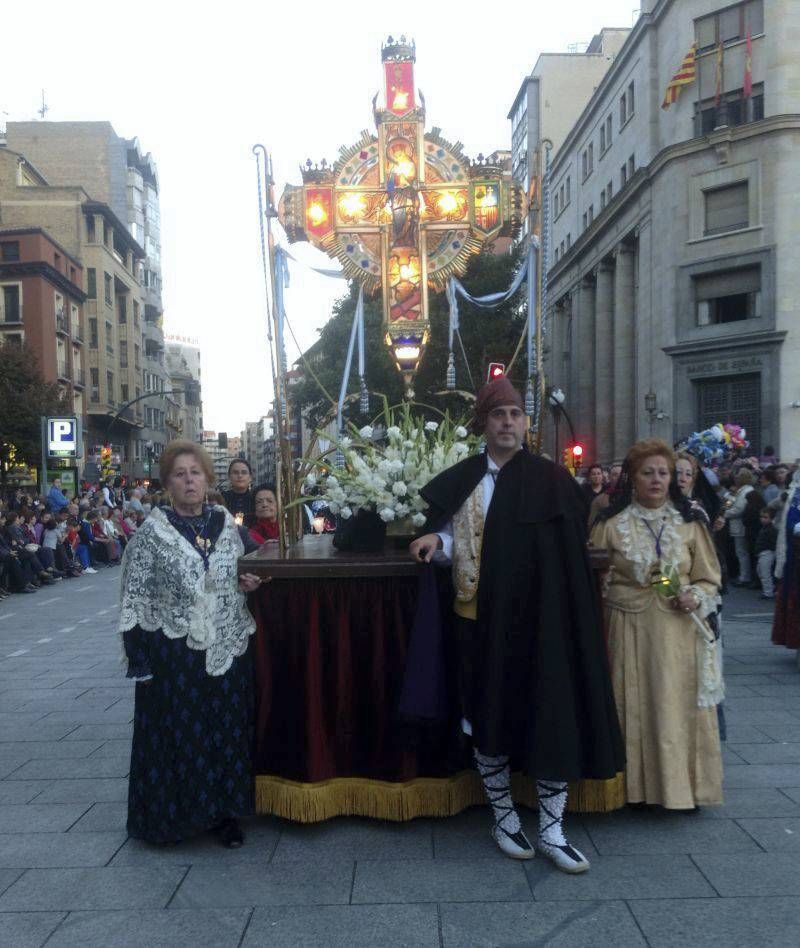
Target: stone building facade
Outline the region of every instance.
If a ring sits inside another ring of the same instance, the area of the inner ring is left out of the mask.
[[[159,194],[157,168],[152,155],[143,152],[137,139],[122,139],[109,122],[8,122],[4,138],[7,148],[25,156],[46,178],[49,185],[61,187],[78,186],[95,202],[110,209],[116,219],[123,222],[140,251],[136,259],[137,307],[135,322],[140,339],[126,339],[124,330],[120,329],[120,361],[125,362],[125,346],[131,343],[128,361],[136,365],[138,376],[135,382],[120,370],[120,405],[134,398],[134,392],[153,394],[131,409],[131,418],[141,422],[141,426],[133,437],[130,462],[140,475],[149,473],[167,441],[176,435],[175,421],[179,408],[175,400],[164,394],[170,388],[164,353]],[[104,366],[100,366],[99,387],[104,388]],[[117,325],[122,328],[126,312],[119,311]],[[121,277],[121,285],[127,286],[127,277]]]
[[[21,154],[0,146],[0,220],[4,229],[40,228],[74,260],[82,264],[85,357],[81,363],[86,382],[84,397],[86,462],[99,463],[99,447],[109,440],[120,472],[131,477],[144,477],[144,445],[140,435],[143,425],[142,404],[126,409],[112,422],[120,407],[141,392],[142,300],[138,276],[145,251],[132,237],[126,225],[107,204],[95,201],[80,186],[54,186]]]
[[[653,434],[671,442],[719,420],[744,424],[755,452],[770,444],[786,459],[800,455],[800,411],[790,406],[800,398],[800,326],[796,302],[800,293],[796,223],[800,209],[800,177],[796,158],[800,142],[800,64],[792,37],[800,34],[800,5],[790,0],[754,0],[724,5],[718,0],[648,0],[633,31],[552,161],[552,238],[546,367],[548,381],[561,388],[587,459],[620,459],[635,439]],[[693,42],[697,44],[697,78],[668,109],[661,108],[667,86]],[[748,31],[752,42],[752,96],[743,95]],[[545,442],[552,451],[552,431],[547,424]]]
[[[513,177],[527,195],[532,179],[538,174],[538,154],[542,140],[547,139],[551,142],[555,153],[560,147],[572,126],[610,66],[629,33],[629,29],[605,29],[592,38],[584,52],[544,53],[539,56],[531,72],[522,82],[508,115],[512,125],[511,169]],[[527,230],[527,218],[522,229]]]
[[[201,354],[197,341],[188,337],[173,335],[165,336],[166,348],[167,368],[172,396],[179,407],[180,425],[179,437],[195,442],[200,442],[203,429],[202,404],[202,383]]]

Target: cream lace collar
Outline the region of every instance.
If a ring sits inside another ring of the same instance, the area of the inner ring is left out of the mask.
[[[683,517],[670,501],[658,508],[647,508],[634,501],[617,516],[616,525],[621,537],[622,552],[633,565],[634,575],[639,583],[647,586],[653,565],[678,567],[683,551],[683,545],[679,530]]]

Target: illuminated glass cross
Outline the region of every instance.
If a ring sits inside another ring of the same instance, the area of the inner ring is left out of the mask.
[[[339,158],[331,167],[324,161],[315,167],[309,159],[302,171],[303,186],[287,185],[279,205],[279,217],[291,242],[307,240],[341,262],[347,276],[361,281],[369,294],[382,287],[385,339],[409,389],[429,336],[428,288],[443,291],[450,276],[463,274],[469,257],[486,241],[518,232],[523,196],[506,169],[481,157],[473,163],[463,154],[461,143],[449,144],[435,127],[426,134],[424,99],[420,92],[418,106],[414,80],[415,44],[391,38],[383,46],[385,109],[377,108],[377,94],[372,102],[378,137],[365,130],[355,145],[341,149]]]

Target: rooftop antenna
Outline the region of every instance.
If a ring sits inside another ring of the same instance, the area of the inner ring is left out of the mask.
[[[46,90],[42,89],[42,103],[41,107],[37,112],[42,120],[44,120],[46,114],[49,110],[49,106],[46,104],[45,97],[45,91]]]

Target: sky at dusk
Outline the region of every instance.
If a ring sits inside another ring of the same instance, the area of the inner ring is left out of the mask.
[[[414,37],[417,49],[416,82],[426,99],[427,127],[439,126],[450,141],[460,140],[469,156],[510,147],[511,126],[506,117],[520,85],[541,52],[563,52],[572,43],[587,43],[601,27],[631,27],[639,4],[631,0],[564,0],[560,3],[438,4],[413,0],[398,6],[307,2],[301,4],[197,3],[193,5],[141,2],[130,6],[83,0],[72,6],[41,0],[33,17],[25,5],[11,4],[3,11],[3,82],[0,86],[0,122],[35,119],[44,87],[50,121],[109,120],[121,137],[138,137],[143,151],[154,154],[160,178],[165,331],[199,338],[202,353],[205,427],[235,433],[268,410],[271,390],[259,241],[254,144],[261,141],[273,155],[277,198],[286,183],[300,184],[299,164],[307,159],[335,161],[340,146],[352,144],[363,129],[374,130],[370,103],[381,86],[380,46],[388,35]],[[303,348],[312,343],[344,286],[294,263],[286,297],[288,317]],[[306,245],[292,245],[291,254],[312,266],[331,266],[327,257]],[[287,339],[288,359],[296,358],[297,348]]]

